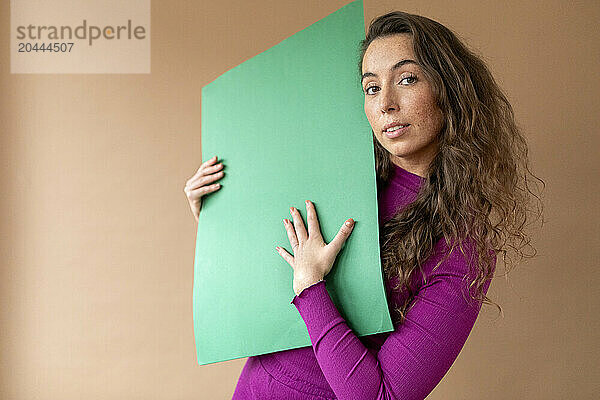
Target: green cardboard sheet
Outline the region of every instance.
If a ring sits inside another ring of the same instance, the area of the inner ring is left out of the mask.
[[[258,55],[227,71],[202,89],[201,132],[203,162],[217,154],[225,166],[221,189],[206,196],[199,216],[195,256],[193,296],[193,318],[198,363],[202,365],[312,345],[306,326],[293,303],[293,270],[274,248],[279,245],[292,253],[282,219],[291,217],[289,209],[292,205],[300,211],[306,224],[306,199],[314,201],[324,240],[329,244],[347,218],[356,220],[354,230],[339,254],[331,272],[325,277],[327,289],[335,305],[357,336],[393,331],[387,303],[379,252],[378,210],[372,133],[363,109],[363,96],[357,74],[358,47],[365,34],[363,4],[361,0],[349,4]]]

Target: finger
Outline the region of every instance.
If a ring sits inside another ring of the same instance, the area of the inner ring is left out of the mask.
[[[188,185],[199,177],[206,175],[206,171],[205,173],[206,168],[204,164],[202,164],[194,174],[186,181],[186,185]],[[219,169],[214,169],[217,170]]]
[[[202,163],[199,168],[198,168],[196,173],[194,176],[198,175],[198,173],[207,167],[213,164],[217,161],[217,156],[215,156],[210,159]]]
[[[300,213],[295,207],[291,207],[290,210],[291,214],[293,217],[294,226],[295,230],[299,243],[304,243],[307,239],[308,235],[305,227],[304,222]]]
[[[316,211],[314,204],[310,201],[306,199],[307,215],[308,233],[309,237],[322,238],[318,219]]]
[[[215,165],[205,167],[201,167],[185,184],[189,184],[193,182],[199,178],[213,173],[222,169],[223,165],[224,164],[220,163]]]
[[[224,164],[220,163],[213,166],[205,168],[199,171],[191,178],[187,181],[186,185],[189,186],[195,184],[201,179],[208,176],[215,175],[221,173],[220,175],[224,174],[223,167],[223,165]]]
[[[205,166],[202,170],[203,174],[209,174],[215,172],[219,170],[223,167],[223,163],[221,162],[213,165]]]
[[[220,179],[224,176],[225,172],[223,170],[210,174],[203,174],[189,181],[185,186],[191,189],[195,189],[199,187],[215,181],[215,180]]]
[[[198,170],[199,170],[212,164],[217,161],[217,156],[213,156],[212,158],[202,163]]]
[[[284,219],[284,224],[292,250],[295,254],[297,248],[299,244],[294,228],[288,219]]]
[[[353,219],[348,219],[342,226],[335,237],[328,245],[332,248],[336,255],[337,255],[343,246],[345,242],[350,235],[353,230],[354,224]],[[350,225],[347,223],[350,222]]]
[[[280,247],[276,247],[276,250],[293,269],[295,267],[294,263],[294,259],[293,256],[288,253],[285,249]]]
[[[190,190],[189,188],[185,188],[184,190],[188,198],[192,198],[196,199],[203,196],[207,194],[215,191],[221,188],[221,185],[219,183],[211,185],[203,186],[199,188],[194,190]]]

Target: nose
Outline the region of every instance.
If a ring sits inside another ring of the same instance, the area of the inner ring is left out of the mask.
[[[380,97],[379,95],[380,103],[380,108],[382,113],[387,113],[393,111],[398,111],[398,104],[396,96],[393,90],[388,88],[382,88],[380,92]]]

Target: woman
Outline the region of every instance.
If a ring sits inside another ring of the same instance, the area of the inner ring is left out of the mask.
[[[380,216],[382,262],[395,331],[358,338],[348,327],[329,297],[324,280],[342,244],[351,233],[352,228],[343,228],[329,245],[309,237],[318,233],[318,220],[312,204],[307,201],[308,233],[297,210],[292,210],[293,223],[284,222],[294,255],[278,248],[281,255],[294,269],[294,303],[307,326],[312,346],[250,357],[241,373],[233,399],[424,399],[442,379],[460,352],[475,322],[482,303],[494,304],[486,295],[496,264],[496,252],[502,252],[504,261],[509,246],[522,256],[521,248],[529,243],[523,229],[528,213],[527,203],[532,199],[527,180],[529,174],[526,143],[514,120],[512,108],[483,61],[466,48],[449,29],[431,19],[402,12],[391,12],[372,20],[360,51],[359,74],[365,98],[365,112],[371,126],[374,140]],[[197,220],[203,196],[220,188],[212,184],[224,175],[216,157],[204,163],[186,185],[185,191]]]

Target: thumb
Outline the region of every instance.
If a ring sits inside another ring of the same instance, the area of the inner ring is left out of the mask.
[[[353,231],[354,223],[354,219],[348,219],[342,226],[337,234],[333,240],[329,244],[336,255],[338,254],[347,239]]]

